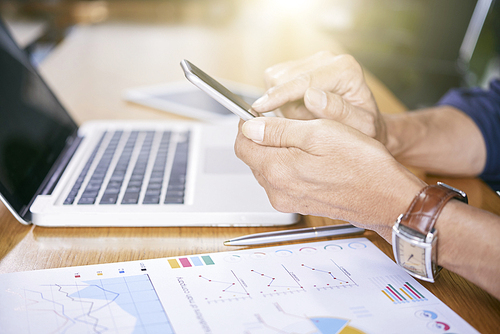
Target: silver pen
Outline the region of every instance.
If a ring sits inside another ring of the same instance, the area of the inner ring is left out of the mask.
[[[366,230],[359,228],[349,224],[342,224],[340,225],[336,225],[316,227],[279,231],[267,232],[254,234],[243,236],[225,241],[223,245],[230,246],[245,246],[289,241],[325,237],[339,235],[362,233]]]

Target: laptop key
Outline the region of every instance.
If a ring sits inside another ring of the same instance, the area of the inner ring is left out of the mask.
[[[138,202],[139,197],[139,193],[125,193],[124,197],[123,198],[121,203],[124,204],[137,204]]]
[[[139,174],[132,174],[130,178],[130,181],[142,181],[144,177],[143,175]]]
[[[142,180],[138,180],[136,181],[131,181],[128,183],[128,187],[138,187],[142,186]]]
[[[145,195],[143,202],[143,204],[159,204],[160,198],[160,196],[158,195]]]
[[[184,202],[184,198],[182,197],[173,197],[167,196],[165,200],[165,204],[183,204]]]
[[[160,195],[161,191],[161,189],[156,189],[148,188],[146,191],[145,195]]]
[[[184,195],[184,191],[182,190],[178,190],[174,191],[170,191],[167,193],[167,197],[183,197]]]
[[[68,205],[73,204],[74,200],[76,196],[71,196],[71,195],[67,197],[63,203],[64,205]]]
[[[108,187],[104,193],[104,195],[103,196],[107,194],[119,194],[120,192],[120,188],[118,187],[114,188],[110,187]]]
[[[147,190],[154,189],[160,189],[161,191],[162,186],[162,185],[163,184],[159,183],[150,182],[148,186]]]
[[[140,193],[141,189],[141,186],[133,186],[129,185],[126,190],[126,193],[131,192],[136,193]]]
[[[78,204],[82,204],[86,205],[89,204],[94,204],[95,202],[95,197],[93,196],[91,197],[81,197],[78,202]]]
[[[170,191],[183,190],[185,189],[185,185],[183,184],[177,185],[169,184],[167,189],[167,193],[172,192]]]
[[[82,197],[95,197],[93,198],[97,197],[98,191],[99,190],[86,190],[82,193]]]
[[[100,201],[100,204],[116,204],[118,197],[118,193],[114,194],[110,193],[104,193]]]

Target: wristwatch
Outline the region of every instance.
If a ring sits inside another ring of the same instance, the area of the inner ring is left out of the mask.
[[[413,200],[406,213],[400,215],[394,225],[392,232],[392,241],[394,256],[397,262],[405,271],[414,276],[425,281],[434,282],[441,268],[437,263],[437,232],[434,227],[434,225],[442,209],[450,199],[455,198],[468,204],[467,195],[462,191],[440,182],[436,185],[429,185],[422,189]]]

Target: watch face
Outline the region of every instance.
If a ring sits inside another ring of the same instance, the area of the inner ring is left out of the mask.
[[[398,262],[401,266],[415,274],[425,277],[427,276],[425,261],[425,249],[417,246],[401,238],[396,238],[397,246],[397,252]]]

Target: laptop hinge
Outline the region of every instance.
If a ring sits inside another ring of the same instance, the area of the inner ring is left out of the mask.
[[[72,157],[82,141],[83,137],[76,136],[68,138],[68,143],[59,158],[55,162],[53,167],[50,171],[46,179],[42,184],[40,188],[42,190],[37,194],[44,195],[50,195],[54,189]]]
[[[48,174],[32,198],[28,205],[24,206],[19,213],[21,218],[28,223],[31,222],[31,213],[29,209],[38,195],[43,195],[50,194],[54,188],[75,152],[79,146],[83,138],[78,136],[76,131],[73,135],[67,138],[65,146],[58,158],[54,163],[52,168],[49,170]]]

